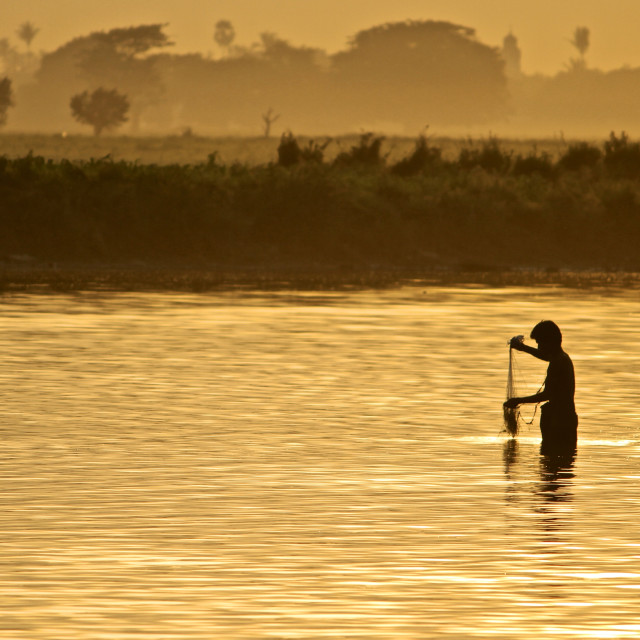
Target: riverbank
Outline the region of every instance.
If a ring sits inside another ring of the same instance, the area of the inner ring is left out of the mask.
[[[356,269],[345,267],[296,267],[262,268],[176,265],[172,266],[133,265],[25,264],[5,264],[0,266],[0,294],[25,293],[126,292],[162,291],[199,293],[237,290],[274,291],[280,290],[315,291],[379,289],[407,286],[442,287],[451,286],[484,287],[563,287],[581,289],[601,289],[640,288],[640,272],[566,271],[523,269],[505,270],[460,269]]]
[[[419,137],[411,153],[391,164],[381,151],[382,139],[369,134],[330,161],[325,159],[322,145],[284,136],[277,150],[277,160],[262,165],[222,164],[215,152],[199,164],[141,164],[104,158],[86,161],[53,160],[30,154],[21,158],[0,157],[0,261],[5,289],[44,283],[49,288],[79,290],[84,287],[209,289],[228,285],[268,287],[287,282],[301,287],[380,286],[411,280],[532,283],[621,279],[620,275],[574,275],[570,274],[626,274],[621,281],[633,280],[640,267],[640,144],[612,135],[602,150],[588,143],[572,146],[557,160],[538,152],[514,156],[492,139],[479,148],[462,148],[456,160],[445,159],[441,150]]]

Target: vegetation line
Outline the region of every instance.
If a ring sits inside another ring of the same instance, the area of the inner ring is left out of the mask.
[[[369,133],[328,161],[323,157],[329,141],[300,143],[291,133],[282,137],[275,160],[261,165],[223,164],[213,152],[205,163],[169,165],[141,164],[104,158],[84,161],[50,160],[30,154],[20,158],[0,157],[0,248],[5,284],[61,268],[96,273],[134,272],[163,273],[158,282],[167,280],[167,273],[228,274],[269,274],[264,282],[300,278],[318,282],[328,273],[341,282],[381,279],[387,282],[434,273],[502,273],[524,269],[547,273],[582,270],[640,272],[640,145],[623,134],[612,134],[602,146],[576,142],[555,159],[534,149],[518,154],[503,149],[497,139],[461,148],[457,158],[445,159],[440,148],[421,135],[408,155],[391,162],[382,149],[382,138]],[[205,288],[215,285],[216,277],[199,275]]]

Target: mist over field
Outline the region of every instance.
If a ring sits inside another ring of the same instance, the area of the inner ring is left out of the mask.
[[[156,23],[79,34],[53,51],[36,52],[40,27],[32,22],[24,23],[17,32],[0,34],[0,77],[10,82],[10,96],[5,99],[5,132],[92,133],[91,124],[75,115],[70,107],[71,99],[101,89],[117,92],[128,105],[120,121],[104,129],[130,135],[177,135],[234,136],[279,135],[290,130],[299,135],[334,135],[369,130],[387,134],[414,136],[426,129],[438,135],[452,135],[553,136],[600,138],[613,130],[640,131],[640,68],[626,67],[605,71],[590,66],[591,29],[579,26],[567,36],[575,54],[562,64],[562,70],[552,75],[532,75],[522,72],[522,50],[517,33],[506,33],[501,47],[490,46],[480,40],[472,26],[432,20],[396,22],[376,25],[355,33],[342,50],[330,54],[324,50],[288,41],[271,32],[262,33],[258,41],[248,46],[240,46],[233,22],[221,19],[211,30],[215,53],[177,53],[168,32],[171,25]]]

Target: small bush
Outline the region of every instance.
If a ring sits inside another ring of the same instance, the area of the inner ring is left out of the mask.
[[[401,176],[406,176],[415,175],[439,163],[441,159],[441,149],[429,146],[427,138],[422,134],[416,141],[415,148],[412,154],[396,163],[391,169],[392,173]]]
[[[290,132],[282,135],[280,143],[277,150],[278,156],[278,165],[285,167],[289,167],[299,163],[301,160],[302,152],[295,137]]]
[[[301,148],[292,133],[289,132],[282,135],[278,150],[278,163],[280,166],[289,167],[303,162],[308,163],[322,163],[324,159],[324,151],[331,141],[331,138],[327,138],[323,143],[318,143],[313,140],[309,140],[307,146]]]
[[[630,143],[628,136],[624,131],[618,138],[612,131],[609,138],[604,144],[604,164],[608,172],[617,177],[626,177],[631,178],[640,177],[640,143]]]
[[[318,143],[313,140],[309,140],[307,146],[301,149],[301,159],[305,162],[322,163],[324,159],[324,151],[332,141],[331,137],[326,139],[323,143]]]
[[[549,154],[543,153],[539,155],[535,151],[527,156],[518,155],[513,164],[512,172],[514,176],[525,175],[531,175],[536,174],[548,178],[552,177],[555,173],[553,163]]]
[[[381,147],[385,138],[381,136],[377,137],[370,132],[362,135],[359,144],[353,147],[347,152],[341,152],[336,158],[334,162],[336,165],[347,166],[357,165],[374,166],[383,166],[387,158],[381,155]]]
[[[558,161],[558,169],[570,171],[578,171],[584,168],[594,168],[600,161],[602,157],[602,153],[600,149],[586,142],[581,142],[577,144],[570,145],[566,152],[562,155]]]
[[[460,152],[458,160],[459,167],[467,170],[479,167],[489,172],[500,173],[506,173],[509,169],[511,165],[511,153],[503,151],[500,147],[499,141],[495,138],[491,138],[483,142],[480,149],[475,149],[463,148]]]

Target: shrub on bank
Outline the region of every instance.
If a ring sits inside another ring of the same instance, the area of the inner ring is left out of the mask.
[[[555,174],[555,168],[551,158],[548,154],[544,153],[538,154],[535,150],[526,156],[518,155],[513,163],[512,172],[514,176],[527,175],[532,175],[537,174],[546,178],[553,178]]]
[[[487,140],[482,142],[480,148],[474,148],[464,147],[460,152],[457,163],[460,168],[468,170],[475,168],[480,168],[486,171],[498,173],[507,173],[511,166],[512,154],[502,149],[498,140],[492,137]]]
[[[609,173],[617,177],[640,178],[640,142],[631,143],[626,133],[622,132],[618,138],[613,131],[609,138],[604,144],[604,156],[603,161],[605,166]]]
[[[327,138],[323,143],[319,143],[314,140],[309,140],[306,147],[300,147],[296,137],[289,132],[282,135],[280,143],[277,150],[278,158],[278,165],[285,167],[290,167],[305,162],[318,163],[322,163],[324,159],[324,151],[331,142],[331,138]]]
[[[370,132],[364,134],[360,137],[359,144],[353,145],[349,151],[345,151],[338,154],[334,161],[334,165],[343,167],[350,166],[372,167],[385,165],[386,157],[382,155],[381,150],[384,137],[375,135]]]
[[[429,145],[426,136],[422,135],[417,139],[413,153],[399,161],[391,167],[391,172],[400,176],[411,176],[427,170],[435,168],[441,164],[442,154],[440,149]]]
[[[599,164],[603,155],[600,149],[587,142],[578,142],[580,143],[570,145],[566,152],[560,157],[557,164],[560,171],[578,171],[584,169],[593,169]]]

